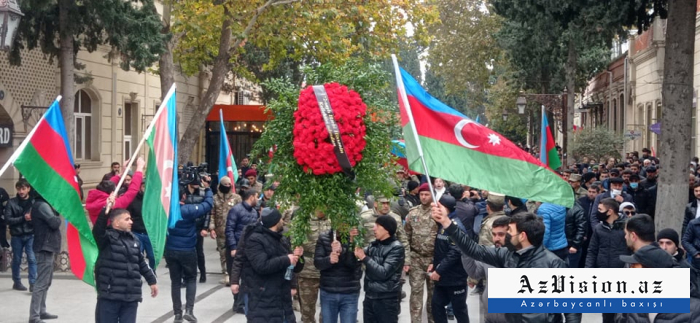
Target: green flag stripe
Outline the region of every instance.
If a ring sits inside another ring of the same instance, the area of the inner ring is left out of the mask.
[[[162,258],[164,251],[165,241],[167,233],[167,216],[161,202],[162,182],[159,176],[157,167],[155,154],[153,148],[153,141],[155,130],[147,140],[149,149],[148,158],[148,162],[146,176],[146,190],[144,194],[143,207],[143,217],[147,232],[153,248],[156,268],[159,262]],[[175,191],[173,194],[177,194]]]
[[[521,198],[532,199],[536,201],[548,202],[571,207],[574,201],[572,188],[554,173],[547,169],[525,161],[494,156],[463,147],[459,147],[445,142],[421,136],[420,138],[424,156],[430,175],[459,183],[493,191]],[[419,158],[408,165],[411,170],[422,172],[423,168]],[[417,152],[406,151],[408,156],[418,156]],[[404,129],[408,143],[411,132]],[[407,150],[416,149],[414,145],[407,145]]]

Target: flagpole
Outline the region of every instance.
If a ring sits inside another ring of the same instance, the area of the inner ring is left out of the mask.
[[[43,121],[45,117],[45,112],[39,120],[20,145],[10,157],[0,170],[0,175],[1,177],[11,164],[12,165],[17,158],[26,147],[29,142],[37,129],[37,126]],[[55,100],[55,102],[60,102],[63,96],[59,95]]]
[[[546,128],[544,127],[546,118],[545,110],[545,106],[541,104],[541,126],[539,146],[540,146],[540,161],[547,167],[549,167],[548,158],[546,149],[545,145],[546,145],[545,141],[546,135]]]
[[[134,151],[135,154],[139,152],[144,143],[150,135],[151,132],[154,127],[156,121],[163,112],[163,111],[167,109],[166,105],[170,98],[175,92],[176,84],[174,83],[171,87],[167,93],[145,132],[139,143]],[[122,185],[126,177],[122,175],[116,187],[114,192],[118,192]],[[128,161],[125,171],[130,169],[135,159],[133,155]],[[109,204],[105,212],[109,212],[111,206]]]
[[[438,202],[431,180],[425,160],[423,152],[421,143],[419,139],[412,112],[406,93],[400,69],[396,55],[392,53],[392,59],[394,67],[400,100],[404,102],[404,107],[406,110],[409,119],[409,123],[411,127],[416,144],[419,156],[421,160],[425,176],[426,176],[429,187],[433,201],[437,204]]]

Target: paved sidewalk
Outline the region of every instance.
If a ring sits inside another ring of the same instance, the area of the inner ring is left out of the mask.
[[[219,258],[214,240],[206,238],[204,247],[208,272],[206,284],[197,283],[197,294],[194,312],[199,321],[216,323],[227,322],[246,322],[244,315],[231,313],[233,299],[229,288],[218,283],[223,277],[219,272]],[[56,273],[47,297],[47,308],[49,313],[58,315],[59,319],[46,322],[94,322],[94,312],[96,301],[96,292],[92,287],[78,280],[71,273]],[[159,294],[155,299],[149,296],[150,290],[144,281],[143,293],[144,299],[138,310],[138,322],[151,322],[155,323],[172,322],[173,318],[169,275],[163,261],[161,267],[157,270],[159,283]],[[0,274],[0,323],[28,322],[29,305],[31,297],[29,292],[13,291],[10,270]],[[467,303],[469,308],[471,322],[478,322],[478,297],[469,294]],[[401,302],[402,310],[398,322],[410,322],[408,297]],[[583,323],[600,322],[600,313],[584,315]],[[362,323],[362,300],[365,295],[360,295],[358,319]],[[411,291],[408,282],[404,287],[407,294]],[[28,286],[25,273],[23,273],[23,283]],[[296,312],[296,319],[300,322],[300,313]],[[317,304],[317,316],[320,311],[320,304]],[[424,309],[424,322],[428,322]],[[184,289],[182,289],[182,299],[184,303]]]

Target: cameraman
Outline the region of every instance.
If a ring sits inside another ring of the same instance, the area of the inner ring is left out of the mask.
[[[198,232],[196,226],[197,219],[202,218],[209,214],[213,206],[213,196],[211,190],[207,188],[200,189],[201,179],[196,169],[189,167],[183,169],[183,176],[179,193],[182,219],[177,222],[174,228],[168,230],[169,235],[165,247],[165,258],[170,269],[171,289],[171,295],[175,317],[175,322],[182,322],[182,318],[190,322],[196,322],[197,320],[193,313],[196,291],[197,253],[196,249]],[[186,309],[183,317],[180,287],[183,279],[186,285]]]

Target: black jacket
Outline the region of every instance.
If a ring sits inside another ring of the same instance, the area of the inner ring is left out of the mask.
[[[362,261],[365,265],[365,277],[364,282],[365,298],[370,299],[375,299],[396,298],[401,288],[400,280],[405,258],[405,250],[403,245],[393,236],[390,237],[381,241],[377,240],[373,241],[365,250],[366,257]]]
[[[459,228],[457,224],[454,223],[444,230],[461,250],[464,255],[498,268],[567,268],[566,263],[560,258],[544,248],[542,245],[533,247],[521,254],[517,252],[510,251],[506,248],[496,248],[479,245],[471,239]],[[505,314],[508,322],[516,323],[527,322],[548,323],[563,322],[563,316],[559,313],[511,313]],[[567,323],[572,323],[580,322],[580,315],[575,313],[565,314]]]
[[[589,199],[588,196],[580,197],[577,201],[584,211],[584,215],[589,215],[591,211],[591,209],[596,208],[597,211],[597,204],[595,207],[593,204],[595,200],[596,199]],[[590,224],[590,217],[589,219],[588,217],[589,221],[587,222],[586,237],[590,238],[592,234],[592,228]]]
[[[638,189],[634,190],[628,187],[627,193],[632,196],[634,204],[638,213],[642,213],[647,214],[653,217],[654,215],[654,211],[655,205],[652,205],[652,199],[649,190],[645,189],[640,185]]]
[[[455,217],[459,218],[464,227],[467,229],[467,233],[473,233],[474,223],[475,219],[479,212],[479,211],[472,201],[466,198],[459,201],[457,201],[455,209]],[[474,234],[477,236],[476,238],[478,239],[478,234]]]
[[[244,228],[248,225],[258,222],[258,212],[246,202],[244,201],[233,206],[229,211],[227,215],[225,234],[226,236],[226,246],[233,250],[237,249],[237,245]]]
[[[440,275],[440,279],[434,283],[440,286],[462,286],[466,285],[467,274],[461,262],[461,252],[455,244],[445,233],[443,228],[439,228],[435,241],[434,254],[432,263],[434,270]],[[460,225],[460,229],[466,232],[466,229],[461,224],[453,212],[451,218]]]
[[[682,237],[682,245],[683,247],[691,257],[693,257],[700,252],[700,219],[694,219],[688,224],[687,229]]]
[[[285,319],[287,323],[292,323],[296,322],[292,306],[291,289],[291,281],[284,278],[286,272],[291,263],[287,255],[291,253],[289,242],[280,234],[257,224],[252,230],[245,243],[245,254],[251,266],[243,267],[243,274],[247,284],[248,306],[247,321],[255,323],[282,323]],[[293,272],[299,272],[303,269],[304,263],[303,258],[300,258],[295,267]]]
[[[352,247],[346,243],[342,245],[342,250],[337,263],[331,265],[330,256],[332,248],[331,245],[333,237],[333,231],[331,230],[320,234],[317,240],[314,256],[314,265],[320,272],[320,289],[330,293],[346,294],[359,293],[361,288],[360,281],[362,277],[362,271],[361,264],[355,257]]]
[[[585,268],[625,268],[625,263],[620,260],[620,255],[629,255],[630,251],[626,243],[624,230],[626,217],[621,217],[613,222],[612,227],[606,222],[599,223],[594,227],[594,231],[590,242],[585,263]]]
[[[135,197],[132,202],[127,208],[131,216],[133,222],[132,227],[132,232],[143,234],[147,233],[142,214],[143,193],[139,192]]]
[[[99,253],[95,267],[95,279],[98,298],[110,300],[127,302],[142,301],[142,284],[141,275],[145,278],[149,285],[156,285],[156,278],[140,250],[140,241],[130,232],[116,230],[106,225],[109,217],[103,208],[92,230],[93,236],[99,249]]]
[[[592,230],[599,222],[596,217],[597,209],[598,205],[602,199],[611,197],[611,191],[607,191],[598,195],[595,200],[589,212],[589,219]],[[623,201],[628,202],[634,203],[632,196],[622,191]]]
[[[581,205],[576,201],[573,206],[573,207],[568,210],[567,209],[565,230],[568,247],[573,247],[577,249],[580,249],[582,243],[589,225],[588,220]]]
[[[696,198],[695,200],[686,205],[683,223],[682,226],[681,237],[685,234],[687,226],[688,226],[689,222],[696,218],[697,204],[698,200]]]
[[[30,213],[34,228],[34,243],[33,248],[35,252],[45,251],[48,252],[56,253],[60,252],[61,244],[61,234],[59,229],[61,225],[62,221],[58,214],[55,211],[43,198],[37,197],[33,205]]]
[[[26,221],[24,215],[30,212],[34,200],[30,197],[26,200],[20,200],[19,197],[14,197],[8,201],[5,207],[4,214],[7,224],[10,228],[10,232],[12,236],[17,236],[30,235],[34,233],[33,225],[33,221]]]

